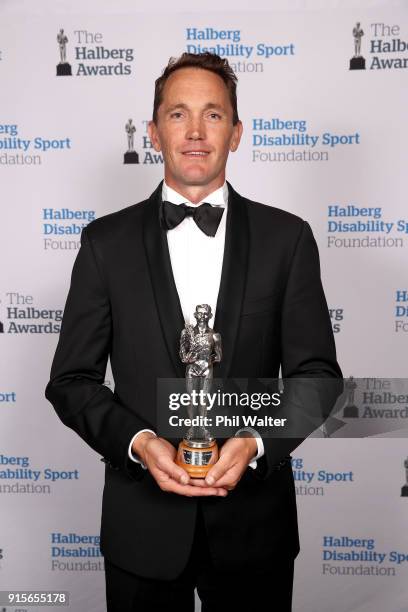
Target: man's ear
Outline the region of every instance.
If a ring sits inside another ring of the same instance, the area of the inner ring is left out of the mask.
[[[239,145],[241,138],[243,130],[243,125],[241,121],[238,121],[236,125],[234,125],[233,129],[233,133],[230,144],[230,151],[232,152],[236,151]]]
[[[155,151],[160,152],[161,150],[160,140],[158,134],[157,126],[153,120],[151,120],[148,124],[147,129],[149,137],[155,150]]]

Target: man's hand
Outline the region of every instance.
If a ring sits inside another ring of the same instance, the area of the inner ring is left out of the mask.
[[[204,481],[207,486],[221,487],[224,489],[231,490],[235,488],[251,460],[257,455],[257,445],[255,437],[244,438],[235,437],[227,440],[221,449],[219,459],[209,471]],[[194,481],[193,485],[197,484]]]
[[[192,497],[193,496],[207,496],[211,495],[220,496],[226,496],[228,492],[226,488],[209,486],[203,479],[191,479],[185,470],[176,464],[175,460],[177,452],[173,445],[165,439],[158,437],[149,432],[142,432],[135,440],[132,446],[132,450],[144,463],[160,488],[164,491]]]

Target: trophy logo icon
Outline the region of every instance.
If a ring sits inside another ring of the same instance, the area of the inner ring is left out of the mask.
[[[134,135],[136,131],[136,128],[131,117],[125,125],[125,131],[127,135],[128,149],[124,156],[124,164],[139,164],[139,158],[138,154],[134,149]]]
[[[354,56],[350,59],[349,70],[365,70],[365,58],[361,54],[361,44],[364,33],[359,22],[358,21],[352,31],[352,33],[354,40]]]
[[[59,47],[60,61],[56,68],[57,72],[56,71],[57,76],[72,76],[71,65],[67,62],[66,57],[66,46],[68,42],[68,38],[63,29],[61,28],[57,36],[57,40]]]
[[[344,407],[343,414],[343,418],[358,418],[358,408],[355,404],[355,391],[357,387],[357,384],[352,376],[350,376],[344,385],[346,389],[347,395],[346,405]]]
[[[401,492],[401,497],[408,497],[408,457],[407,457],[404,462],[405,473],[406,481],[402,487]]]
[[[196,325],[187,325],[181,332],[179,354],[182,362],[187,364],[185,377],[187,391],[192,399],[187,407],[187,413],[193,424],[188,430],[178,448],[176,463],[185,469],[192,478],[204,478],[211,467],[218,459],[218,447],[216,441],[206,426],[207,409],[206,394],[210,392],[213,376],[213,364],[222,360],[221,336],[208,326],[209,320],[213,317],[211,308],[208,304],[196,305],[195,314]]]

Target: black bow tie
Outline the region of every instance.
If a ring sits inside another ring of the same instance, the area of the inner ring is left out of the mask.
[[[162,201],[160,209],[160,219],[162,227],[169,230],[177,226],[188,216],[192,216],[198,227],[208,236],[215,236],[224,211],[223,207],[213,207],[210,203],[205,202],[199,206],[195,207],[184,204],[177,205],[167,201]]]

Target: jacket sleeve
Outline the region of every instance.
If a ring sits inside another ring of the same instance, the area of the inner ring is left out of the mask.
[[[112,325],[109,293],[104,279],[101,259],[97,258],[95,245],[91,241],[86,227],[82,232],[80,249],[74,264],[69,291],[65,307],[60,336],[51,370],[50,380],[46,388],[45,394],[63,423],[72,429],[92,448],[103,457],[103,461],[115,469],[122,469],[135,478],[142,477],[143,471],[140,465],[130,461],[128,454],[129,442],[137,431],[146,428],[147,424],[132,411],[122,405],[116,395],[103,384],[105,377],[107,362],[111,348]]]
[[[321,281],[318,248],[308,222],[304,222],[293,254],[283,300],[281,316],[281,365],[285,388],[284,399],[276,417],[287,417],[293,428],[285,438],[285,430],[281,437],[263,437],[265,455],[259,460],[255,476],[262,479],[266,478],[285,461],[294,449],[327,418],[338,396],[343,390],[342,372],[337,362],[334,338],[326,301]]]

